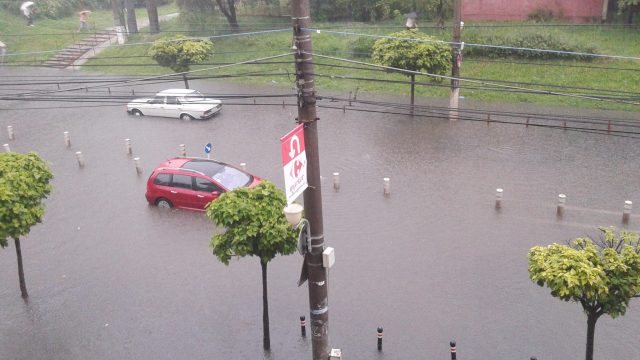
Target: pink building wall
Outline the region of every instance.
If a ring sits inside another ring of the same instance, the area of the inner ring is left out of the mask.
[[[539,9],[552,10],[555,15],[562,14],[563,18],[575,21],[588,21],[594,18],[601,18],[602,12],[603,0],[462,0],[462,10],[463,20],[523,20],[527,19],[528,15]]]

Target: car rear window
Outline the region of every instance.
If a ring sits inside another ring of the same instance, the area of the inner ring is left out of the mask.
[[[195,159],[185,163],[182,168],[198,171],[210,177],[227,189],[229,190],[233,190],[239,187],[249,185],[253,180],[252,176],[232,167],[214,161]]]
[[[153,182],[155,185],[168,186],[169,186],[171,179],[171,175],[166,173],[161,173],[157,175]]]

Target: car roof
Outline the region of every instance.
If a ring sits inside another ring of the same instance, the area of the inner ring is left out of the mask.
[[[195,93],[198,91],[191,89],[168,89],[166,90],[161,91],[157,94],[162,95],[175,95],[177,96]]]
[[[159,165],[160,169],[161,168],[183,169],[192,170],[206,175],[212,177],[217,173],[224,167],[229,165],[214,160],[197,158],[172,158]]]

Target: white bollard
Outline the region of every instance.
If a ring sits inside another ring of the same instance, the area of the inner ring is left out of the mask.
[[[4,150],[7,152],[11,152],[11,150],[9,144],[3,144]]]
[[[81,151],[79,151],[75,152],[79,167],[84,167],[85,163],[84,162],[83,156]]]
[[[340,187],[340,176],[338,172],[334,172],[333,175],[333,186],[335,190],[338,190]]]
[[[182,157],[186,157],[186,148],[185,144],[181,144],[179,146],[180,148],[180,152]]]
[[[8,126],[7,127],[7,131],[9,140],[15,140],[15,136],[13,128],[14,127],[10,125]]]
[[[67,148],[71,146],[70,137],[68,130],[63,132],[65,146],[67,147]]]
[[[246,168],[246,163],[242,162],[244,163],[240,163],[240,168],[244,171],[248,170]]]
[[[384,195],[390,195],[390,178],[386,177],[384,178],[383,179],[383,191]]]
[[[139,175],[142,171],[141,167],[140,166],[140,157],[135,157],[133,158],[136,170],[136,171]]]
[[[125,143],[125,147],[127,155],[132,155],[132,151],[131,140],[129,138],[125,138],[127,139],[124,139]]]
[[[566,195],[564,194],[560,194],[558,195],[557,204],[557,215],[562,217],[563,213],[566,200]]]
[[[501,202],[503,197],[503,189],[501,188],[497,188],[496,191],[495,207],[498,208],[502,207],[501,206]]]
[[[625,224],[629,222],[631,212],[632,208],[632,201],[627,200],[624,205],[623,212],[623,219],[622,219]]]

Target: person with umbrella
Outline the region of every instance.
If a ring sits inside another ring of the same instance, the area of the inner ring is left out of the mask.
[[[79,32],[83,30],[88,30],[89,28],[87,21],[88,21],[88,17],[91,12],[90,10],[83,10],[79,12],[78,11],[80,25],[79,26],[78,32]]]
[[[33,8],[34,2],[30,1],[25,1],[27,2],[23,2],[20,8],[27,20],[27,25],[30,26],[34,26],[33,23]]]

